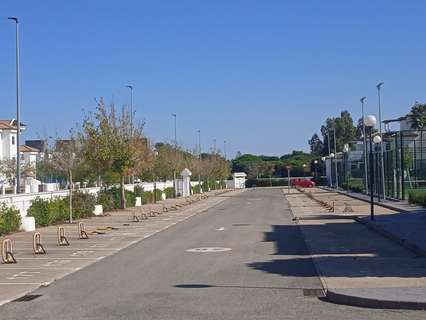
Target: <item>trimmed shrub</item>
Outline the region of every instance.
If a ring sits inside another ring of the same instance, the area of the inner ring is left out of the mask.
[[[19,211],[14,208],[10,208],[5,205],[7,204],[2,204],[0,207],[0,235],[4,235],[18,230],[20,225],[21,217],[19,213]]]
[[[346,190],[348,190],[359,193],[363,193],[364,191],[364,186],[362,181],[360,180],[348,180],[342,184],[342,188]]]
[[[104,211],[109,211],[120,208],[120,195],[121,191],[120,188],[114,187],[108,189],[104,189],[99,192],[97,198],[97,203],[103,206]],[[126,204],[127,207],[132,207],[135,205],[136,197],[136,193],[131,191],[125,190],[125,194]]]
[[[174,198],[175,196],[175,189],[172,187],[167,187],[169,188],[165,188],[163,192],[166,194],[166,198],[168,199],[170,198]]]
[[[47,226],[54,223],[64,221],[69,219],[69,200],[67,199],[56,198],[51,200],[47,200],[37,197],[32,203],[27,212],[27,216],[34,216],[37,226]]]
[[[144,191],[142,195],[142,203],[144,204],[153,203],[154,195],[152,191]]]
[[[264,179],[247,179],[246,182],[246,186],[247,188],[256,187],[270,187],[271,185],[274,186],[287,186],[287,179],[279,179],[275,178],[271,179],[267,178],[262,178]]]
[[[95,196],[91,194],[78,191],[73,193],[73,218],[76,219],[86,218],[92,216],[96,202],[96,198]],[[69,198],[67,198],[67,202],[69,205]]]
[[[426,206],[426,190],[424,190],[412,189],[408,191],[408,202],[411,204],[417,204],[422,206]]]
[[[200,192],[200,186],[198,185],[196,185],[192,187],[192,193],[195,194],[199,194]]]

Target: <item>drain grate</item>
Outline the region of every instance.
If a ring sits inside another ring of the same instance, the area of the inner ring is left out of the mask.
[[[320,298],[321,297],[325,297],[325,293],[323,289],[303,289],[303,295],[306,297],[316,297]]]
[[[31,301],[38,298],[42,296],[41,294],[37,294],[33,295],[26,295],[17,299],[13,300],[13,302],[24,302]]]

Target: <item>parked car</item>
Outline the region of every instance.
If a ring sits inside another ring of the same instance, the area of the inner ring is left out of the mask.
[[[291,180],[291,185],[294,186],[298,186],[304,188],[310,188],[315,187],[315,182],[309,179],[304,179],[296,178]]]

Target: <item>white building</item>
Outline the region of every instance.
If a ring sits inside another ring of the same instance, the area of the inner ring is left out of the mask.
[[[0,161],[16,159],[17,149],[17,123],[15,119],[10,120],[0,120]],[[30,165],[35,168],[35,164],[40,158],[40,151],[36,148],[25,145],[21,145],[19,148],[21,165],[23,166]],[[0,173],[0,186],[4,193],[4,188],[10,187],[7,183],[5,177],[2,177]],[[21,133],[27,127],[21,123]],[[33,176],[35,173],[33,171]]]

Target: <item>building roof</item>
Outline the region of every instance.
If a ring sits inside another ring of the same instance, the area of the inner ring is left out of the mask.
[[[10,119],[12,120],[0,120],[0,129],[7,130],[16,130],[17,128],[17,121],[14,119]],[[27,126],[21,122],[21,129],[23,129]]]
[[[25,145],[21,145],[20,148],[20,152],[25,153],[39,153],[40,151],[39,149],[35,148]]]

